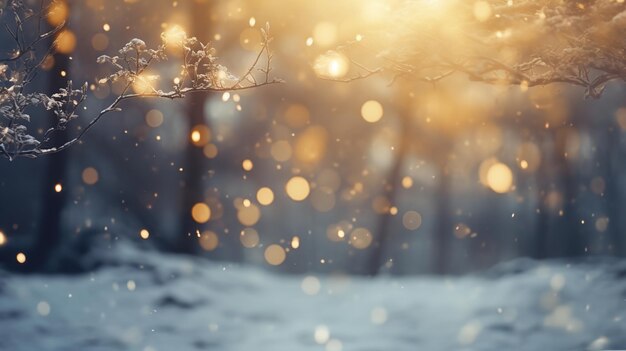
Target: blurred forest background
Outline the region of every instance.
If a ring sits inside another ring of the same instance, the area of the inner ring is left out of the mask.
[[[107,72],[95,62],[99,55],[113,53],[134,37],[157,44],[161,33],[176,24],[201,40],[211,40],[231,71],[240,72],[253,61],[261,39],[258,27],[270,22],[275,74],[287,83],[239,93],[196,95],[181,102],[146,100],[125,105],[122,113],[105,117],[78,146],[48,157],[0,161],[0,256],[3,266],[25,271],[78,271],[94,267],[88,251],[127,238],[146,248],[199,255],[211,259],[263,265],[282,272],[343,272],[353,274],[456,274],[477,270],[517,257],[544,258],[626,254],[625,220],[621,216],[625,199],[623,175],[626,146],[626,89],[618,83],[610,85],[600,100],[585,100],[581,89],[555,85],[527,89],[474,83],[455,76],[434,85],[396,81],[380,75],[345,83],[320,79],[317,71],[331,49],[376,27],[393,7],[390,1],[293,1],[199,0],[193,1],[87,0],[69,2],[61,14],[70,18],[65,47],[38,82],[44,91],[57,91],[68,78],[93,84],[85,115],[104,108],[115,93],[116,85],[96,84]],[[48,116],[40,114],[33,121],[44,131]],[[164,62],[158,69],[174,74],[180,68]],[[338,76],[346,62],[332,61],[330,67]],[[19,251],[27,257],[25,265],[15,261]],[[76,134],[76,124],[66,134]],[[3,33],[2,46],[9,40]]]

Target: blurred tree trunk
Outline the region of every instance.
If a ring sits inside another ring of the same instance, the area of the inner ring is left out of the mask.
[[[622,223],[620,215],[622,200],[622,190],[620,184],[621,175],[620,170],[621,160],[624,160],[621,148],[619,130],[611,129],[607,131],[608,135],[606,153],[607,154],[604,167],[605,171],[604,178],[606,182],[605,195],[605,200],[606,214],[609,219],[608,228],[611,248],[610,253],[616,255],[624,255],[624,241],[622,229]]]
[[[388,195],[389,203],[393,206],[397,206],[398,193],[401,181],[403,164],[409,155],[411,140],[411,116],[409,112],[409,108],[410,104],[401,104],[399,130],[400,130],[399,145],[390,171],[387,179],[384,185],[384,194]],[[376,239],[372,247],[372,251],[367,270],[367,275],[374,276],[379,274],[382,267],[386,265],[389,259],[386,255],[389,246],[392,239],[391,226],[391,220],[393,216],[388,211],[379,215],[375,228],[375,235]]]
[[[46,167],[43,179],[43,193],[41,197],[43,208],[34,244],[28,257],[27,269],[37,271],[46,270],[50,258],[58,248],[62,238],[62,213],[69,189],[69,184],[64,183],[68,162],[69,152],[60,152],[45,157]],[[62,71],[69,72],[70,64],[69,56],[57,53],[53,56],[55,65],[49,72],[48,91],[51,94],[67,87],[67,79],[61,76]],[[68,138],[68,132],[64,130],[55,133],[51,138],[51,145],[62,145]],[[49,127],[53,126],[57,117],[49,112]],[[56,192],[55,187],[59,183],[63,188],[61,192]],[[62,269],[64,267],[56,267]]]
[[[448,273],[448,261],[450,258],[449,252],[450,242],[452,238],[453,228],[451,217],[450,199],[451,195],[451,181],[447,163],[449,151],[449,147],[444,147],[445,152],[441,154],[442,158],[438,162],[439,175],[436,193],[436,218],[434,234],[434,260],[435,264],[434,271],[438,274],[444,274]]]
[[[399,110],[399,144],[390,170],[384,185],[383,194],[388,197],[389,202],[391,206],[397,206],[397,201],[399,189],[401,185],[402,171],[405,160],[409,157],[413,136],[411,132],[412,124],[411,122],[412,116],[411,112],[412,102],[411,94],[413,86],[406,82],[401,80],[396,88],[398,100],[395,105]],[[366,274],[372,276],[378,275],[383,267],[387,264],[390,258],[385,256],[389,251],[389,246],[392,240],[391,225],[392,216],[389,211],[380,214],[374,227],[374,235],[375,239],[371,251],[371,255],[368,262]]]
[[[556,248],[557,252],[567,257],[572,257],[584,254],[585,245],[578,215],[577,202],[578,204],[578,179],[575,171],[572,166],[572,161],[567,153],[568,136],[566,135],[559,138],[557,136],[557,144],[555,148],[555,164],[557,168],[558,176],[562,189],[562,207],[563,213],[558,215],[555,229],[558,242],[554,244]],[[561,245],[561,249],[557,248]]]
[[[541,165],[539,173],[542,194],[539,217],[536,230],[540,240],[537,258],[558,257],[572,257],[584,254],[585,245],[579,225],[577,207],[578,185],[577,178],[567,154],[567,137],[562,133],[550,133],[549,137],[553,140],[552,153],[552,159],[545,158]],[[549,197],[551,191],[559,191],[561,207],[553,208]],[[554,189],[549,189],[552,184]]]
[[[534,258],[539,259],[544,259],[548,257],[548,246],[551,222],[551,213],[553,210],[547,205],[551,175],[547,153],[542,153],[541,163],[536,172],[537,182],[537,197],[538,201],[537,206],[537,217],[534,230],[535,240],[535,244],[533,249],[529,255]],[[541,151],[551,146],[546,141],[546,136],[542,134],[541,141]]]
[[[198,125],[206,125],[207,122],[204,117],[204,106],[206,98],[205,94],[191,94],[187,99],[187,142],[184,153],[183,179],[181,192],[182,196],[179,216],[180,230],[176,236],[175,251],[185,253],[192,253],[196,251],[198,245],[197,232],[201,231],[201,226],[194,221],[191,215],[191,210],[194,204],[205,201],[205,195],[203,181],[207,179],[209,162],[203,153],[202,148],[194,145],[189,136],[193,128]],[[209,42],[211,29],[210,22],[211,7],[207,1],[192,1],[190,7],[190,22],[189,35],[197,37],[202,43]]]

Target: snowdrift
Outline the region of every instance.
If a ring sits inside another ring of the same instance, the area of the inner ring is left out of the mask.
[[[328,351],[501,350],[594,350],[626,348],[626,261],[596,260],[572,263],[519,260],[502,265],[482,274],[459,277],[382,277],[374,279],[344,276],[283,276],[257,268],[215,263],[198,258],[141,251],[127,245],[120,245],[99,257],[102,267],[91,273],[73,276],[24,276],[0,273],[0,350],[83,350],[98,351],[129,350],[152,351],[205,350],[260,350],[275,351],[322,350]]]

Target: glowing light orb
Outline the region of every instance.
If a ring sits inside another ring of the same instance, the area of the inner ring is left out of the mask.
[[[383,108],[381,104],[377,101],[373,100],[369,100],[363,104],[361,108],[361,112],[362,118],[366,121],[370,123],[374,123],[379,121],[383,116]]]
[[[408,211],[403,215],[402,219],[403,225],[406,229],[411,230],[415,230],[419,228],[421,226],[422,222],[422,217],[418,212],[414,211]]]
[[[256,205],[249,203],[247,207],[245,202],[244,206],[239,209],[237,213],[237,218],[242,225],[247,226],[252,226],[256,224],[260,219],[261,215],[260,209]]]
[[[258,233],[255,229],[251,228],[246,228],[241,231],[240,236],[240,240],[243,246],[247,248],[253,248],[257,246],[259,244],[260,240]]]
[[[327,343],[330,338],[330,331],[328,327],[324,325],[320,325],[315,328],[314,333],[314,338],[315,342],[321,345]]]
[[[284,162],[289,160],[292,156],[292,148],[288,141],[284,140],[280,140],[273,143],[270,150],[270,153],[275,160],[279,162]]]
[[[207,126],[203,125],[197,125],[192,128],[190,135],[190,139],[194,146],[202,147],[205,146],[211,139],[211,131]]]
[[[58,52],[64,54],[69,54],[74,51],[77,43],[77,39],[75,34],[71,31],[67,29],[63,29],[57,36],[55,43],[55,47]]]
[[[216,157],[218,153],[218,149],[216,145],[214,144],[209,143],[203,147],[203,152],[204,156],[210,159],[214,158]]]
[[[276,244],[272,244],[266,248],[264,253],[264,257],[267,263],[274,266],[278,266],[284,262],[286,258],[286,252],[281,246]]]
[[[147,125],[153,128],[159,127],[163,122],[164,116],[159,110],[153,109],[146,114],[145,119]]]
[[[351,232],[349,244],[355,248],[361,250],[368,248],[372,244],[373,238],[369,230],[365,228],[357,228]]]
[[[39,315],[44,316],[44,317],[49,315],[51,311],[51,308],[48,302],[44,301],[40,301],[37,305],[36,309]]]
[[[49,24],[53,26],[58,26],[65,22],[69,14],[69,8],[66,2],[62,1],[55,1],[50,4],[46,18]]]
[[[380,325],[384,324],[387,320],[388,316],[387,311],[385,308],[381,307],[377,307],[373,309],[372,310],[370,314],[370,319],[372,323],[376,325]]]
[[[252,161],[248,159],[247,159],[242,162],[242,167],[245,171],[249,171],[253,169],[254,166]]]
[[[508,166],[502,163],[494,163],[489,169],[487,173],[487,184],[494,192],[499,193],[505,193],[509,191],[513,183],[513,176],[512,172]]]
[[[148,230],[146,229],[141,229],[139,234],[142,239],[147,240],[149,238],[150,234]]]
[[[193,219],[198,223],[205,223],[209,221],[211,215],[211,211],[208,205],[204,203],[196,203],[192,208],[191,212],[192,216]]]
[[[99,175],[97,170],[92,167],[88,167],[83,170],[81,177],[84,183],[88,185],[93,185],[97,183],[99,179]]]
[[[198,239],[200,245],[203,250],[208,251],[212,251],[216,249],[218,247],[219,243],[219,238],[217,234],[212,231],[204,231]]]
[[[294,249],[298,249],[300,246],[300,238],[298,236],[294,236],[291,241],[291,247]]]
[[[292,200],[297,201],[301,201],[305,200],[308,196],[310,192],[310,186],[308,181],[304,178],[299,176],[295,176],[290,179],[287,183],[285,187],[287,194]]]
[[[26,255],[22,252],[19,252],[16,256],[16,260],[18,263],[23,264],[25,263],[27,259]]]
[[[273,202],[274,198],[274,194],[272,190],[270,188],[266,187],[261,187],[257,192],[257,201],[262,205],[267,206],[271,204]]]
[[[321,289],[321,285],[320,281],[317,277],[313,276],[308,276],[303,279],[303,280],[301,284],[301,288],[304,293],[308,295],[314,295],[318,294]]]
[[[402,182],[401,180],[402,186],[406,189],[408,189],[412,187],[413,185],[413,180],[411,177],[407,176],[405,176],[404,178],[403,176]]]

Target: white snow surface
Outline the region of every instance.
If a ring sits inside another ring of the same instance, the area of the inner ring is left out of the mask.
[[[53,350],[66,351],[137,350],[141,351],[236,350],[298,351],[303,350],[341,351],[490,350],[583,350],[626,349],[626,261],[598,260],[574,263],[516,260],[483,273],[459,277],[392,277],[368,278],[330,275],[322,276],[279,275],[259,268],[217,263],[198,258],[143,251],[121,244],[104,257],[102,267],[90,273],[79,275],[20,275],[0,273],[0,350]]]

